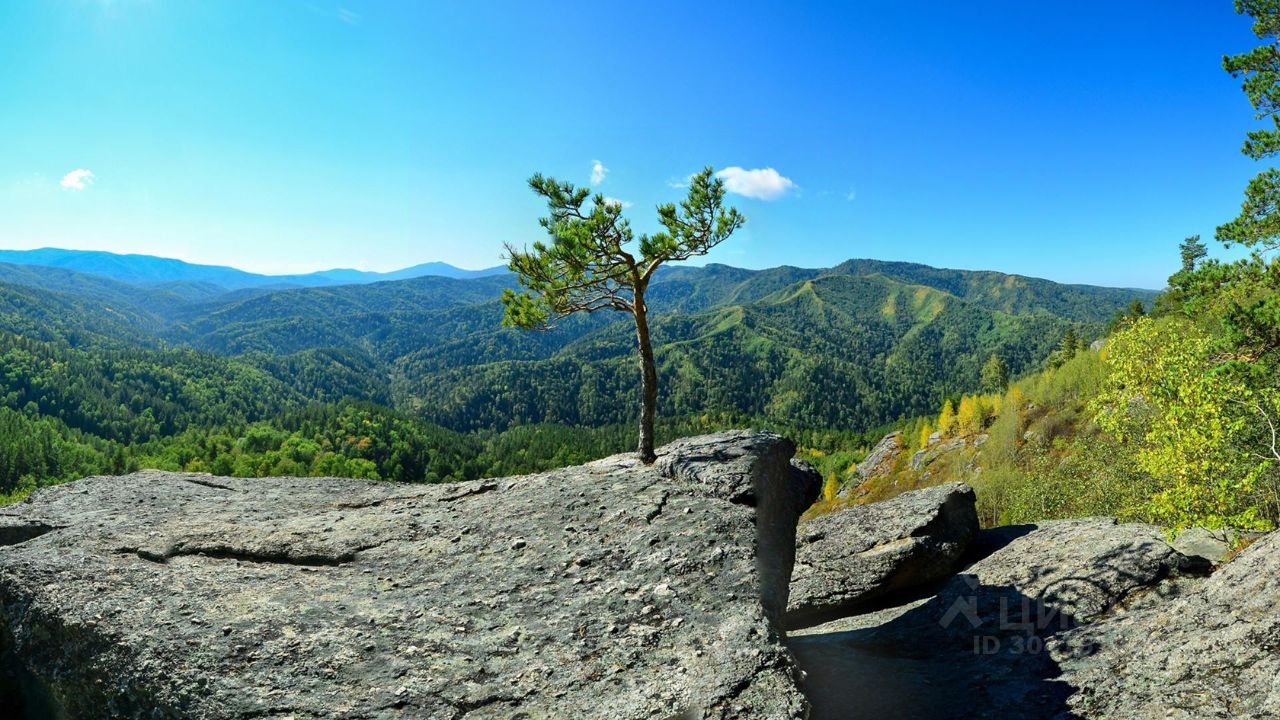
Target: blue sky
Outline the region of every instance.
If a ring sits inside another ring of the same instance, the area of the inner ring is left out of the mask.
[[[599,191],[627,202],[637,228],[653,228],[653,205],[679,197],[679,181],[702,166],[739,169],[732,198],[749,223],[709,259],[745,267],[832,265],[851,256],[917,261],[939,266],[994,269],[1074,282],[1159,287],[1177,263],[1177,241],[1234,217],[1245,182],[1261,168],[1238,153],[1252,113],[1236,82],[1220,70],[1221,55],[1255,45],[1247,20],[1234,14],[1229,0],[1075,0],[1064,2],[866,0],[836,3],[722,3],[334,2],[330,0],[16,0],[0,4],[0,247],[52,246],[148,253],[277,273],[340,267],[385,270],[436,259],[471,268],[498,264],[502,242],[537,240],[540,204],[523,183],[535,171],[589,184],[597,161],[605,169]]]

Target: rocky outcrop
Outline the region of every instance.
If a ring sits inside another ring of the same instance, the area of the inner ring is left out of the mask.
[[[982,557],[948,581],[934,594],[899,605],[795,633],[788,643],[808,675],[806,687],[814,707],[813,720],[830,720],[868,717],[1036,719],[1066,717],[1068,697],[1097,680],[1065,676],[1046,649],[1046,643],[1088,622],[1102,623],[1125,608],[1165,603],[1206,569],[1204,564],[1183,556],[1166,543],[1158,527],[1087,518],[981,532],[973,551]]]
[[[967,444],[966,438],[957,436],[937,443],[932,443],[932,438],[929,446],[914,453],[909,462],[909,467],[913,470],[920,470],[944,456],[957,450],[965,448]]]
[[[791,587],[791,600],[787,615],[788,626],[804,627],[863,610],[874,600],[949,576],[978,531],[974,491],[966,485],[956,483],[903,494],[885,502],[850,507],[814,518],[802,525],[797,540],[797,560]]]
[[[661,449],[658,464],[643,467],[627,455],[538,475],[444,485],[415,486],[316,478],[232,479],[158,472],[93,478],[36,492],[28,501],[0,512],[0,636],[9,688],[25,687],[27,708],[59,706],[68,718],[551,718],[801,718],[807,711],[776,622],[787,604],[796,519],[819,491],[815,473],[792,463],[792,443],[772,434],[736,432],[681,441]]]
[[[231,479],[158,472],[95,478],[39,491],[24,503],[0,509],[0,717],[208,719],[334,718],[371,719],[601,718],[839,720],[875,717],[1128,720],[1280,717],[1280,535],[1266,535],[1231,560],[1216,537],[1185,535],[1172,545],[1158,527],[1094,518],[976,531],[973,490],[955,483],[817,517],[797,529],[797,519],[818,493],[819,477],[793,458],[792,443],[769,433],[734,432],[683,440],[664,447],[651,467],[624,455],[548,473],[449,485],[413,486],[313,478]],[[808,627],[783,635],[782,622]]]
[[[1193,527],[1178,534],[1172,544],[1177,549],[1184,554],[1193,557],[1198,557],[1213,564],[1217,564],[1223,561],[1227,556],[1233,543],[1231,533],[1226,530],[1211,530],[1201,527]]]
[[[1000,608],[993,601],[1006,594],[1031,599],[1031,610],[1055,616],[1051,619],[1061,628],[1094,621],[1114,609],[1132,603],[1167,579],[1202,576],[1210,570],[1205,562],[1181,554],[1165,540],[1165,532],[1156,526],[1138,523],[1121,524],[1110,518],[1090,518],[1075,520],[1051,521],[1032,526],[1008,526],[985,532],[976,552],[986,556],[968,567],[938,594],[944,603],[974,595],[972,587],[984,588],[978,606],[984,625],[994,625]],[[1051,618],[1028,616],[1027,621],[1045,623]],[[997,587],[1008,592],[990,592]]]
[[[1055,638],[1049,649],[1062,670],[1061,681],[1078,690],[1066,700],[1071,711],[1081,717],[1114,720],[1216,718],[1255,720],[1280,718],[1280,535],[1272,534],[1254,543],[1206,580],[1171,601],[1135,609]]]
[[[875,475],[886,474],[891,471],[899,453],[904,449],[903,434],[900,430],[883,437],[865,458],[856,466],[855,471],[861,480]]]
[[[885,717],[948,719],[1054,720],[1275,719],[1280,713],[1280,534],[1265,535],[1231,560],[1219,556],[1221,535],[1191,536],[1171,546],[1160,527],[1096,518],[1000,528],[981,532],[969,553],[974,561],[940,587],[917,598],[793,633],[787,642],[806,673],[805,690],[813,706],[812,720],[850,720]]]

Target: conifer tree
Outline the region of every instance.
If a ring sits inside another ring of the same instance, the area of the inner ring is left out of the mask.
[[[1276,0],[1235,0],[1235,12],[1253,17],[1252,31],[1265,43],[1249,51],[1223,58],[1223,68],[1237,79],[1243,78],[1243,89],[1255,111],[1255,118],[1269,121],[1271,128],[1249,131],[1241,152],[1257,161],[1280,154],[1280,3]],[[1280,247],[1280,169],[1270,168],[1260,173],[1248,184],[1240,215],[1235,219],[1217,228],[1216,238],[1228,245],[1239,244],[1261,254]]]
[[[956,420],[954,406],[949,398],[944,403],[938,419],[938,430],[942,436],[946,436],[951,432],[955,425]]]
[[[918,445],[919,449],[923,449],[927,448],[929,439],[933,432],[932,428],[928,422],[925,422],[920,428],[918,439]]]
[[[1009,368],[1002,358],[993,354],[984,365],[981,371],[981,384],[988,392],[1003,392],[1008,385],[1009,375]]]
[[[1181,270],[1185,273],[1190,273],[1195,270],[1199,261],[1207,255],[1207,249],[1204,243],[1200,239],[1200,235],[1195,235],[1186,238],[1180,245],[1180,253],[1182,265]],[[1138,299],[1134,301],[1141,303]]]
[[[622,217],[622,205],[597,193],[586,206],[591,191],[537,173],[528,181],[531,189],[546,200],[549,216],[539,219],[551,242],[538,241],[529,249],[519,250],[508,243],[509,269],[517,274],[524,291],[504,291],[504,325],[528,329],[547,329],[555,320],[575,313],[614,310],[630,314],[635,322],[641,373],[642,394],[638,454],[643,463],[655,461],[653,430],[657,399],[657,376],[649,329],[646,293],[656,270],[664,264],[706,254],[736,231],[746,220],[736,209],[724,206],[725,185],[709,166],[691,178],[686,199],[679,204],[660,205],[656,211],[663,231],[635,236],[628,221]]]
[[[1081,345],[1081,341],[1074,328],[1069,327],[1061,338],[1058,349],[1064,356],[1068,360],[1077,353]]]
[[[1057,349],[1049,355],[1047,363],[1051,368],[1058,368],[1073,358],[1083,347],[1083,341],[1077,334],[1074,328],[1069,327],[1061,338]]]
[[[966,395],[961,398],[956,415],[956,425],[961,431],[974,432],[978,429],[978,409],[976,397]]]

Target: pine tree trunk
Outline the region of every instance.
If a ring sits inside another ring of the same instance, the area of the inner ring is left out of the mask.
[[[657,375],[647,322],[647,310],[644,303],[643,291],[637,290],[635,296],[635,316],[640,357],[641,373],[642,402],[639,431],[638,456],[643,463],[650,464],[657,460],[654,448],[654,423],[656,411],[657,389]]]

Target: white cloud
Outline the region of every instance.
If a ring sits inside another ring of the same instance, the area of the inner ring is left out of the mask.
[[[734,166],[722,169],[715,174],[724,180],[726,189],[730,192],[751,198],[763,200],[774,200],[782,197],[795,188],[795,183],[772,168],[748,169]]]
[[[600,160],[594,160],[592,164],[590,182],[592,186],[599,186],[605,179],[608,173],[608,169]]]
[[[633,202],[611,197],[605,197],[604,200],[605,204],[617,205],[625,209],[633,206]]]
[[[94,173],[86,169],[76,169],[66,174],[60,181],[60,186],[65,189],[77,191],[84,191],[94,180]]]
[[[667,180],[667,185],[672,188],[679,189],[688,188],[694,175],[690,174],[681,179],[682,178],[675,178]]]

